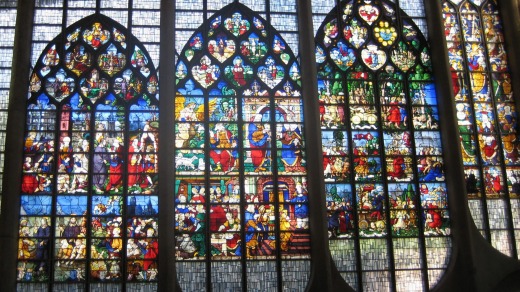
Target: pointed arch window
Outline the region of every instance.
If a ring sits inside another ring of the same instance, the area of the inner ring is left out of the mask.
[[[434,286],[446,268],[451,246],[449,218],[437,105],[437,99],[432,73],[428,44],[417,25],[403,12],[403,6],[390,1],[369,0],[361,1],[343,1],[326,16],[316,34],[316,59],[318,67],[318,94],[320,109],[330,244],[333,259],[347,282],[358,290],[385,290],[416,289],[421,292]],[[422,3],[414,3],[414,8],[422,7]]]
[[[178,271],[181,287],[193,287],[194,283],[200,283],[201,287],[220,287],[224,289],[249,289],[268,290],[272,287],[298,287],[307,280],[310,252],[309,236],[308,195],[306,187],[305,135],[299,63],[288,42],[265,19],[242,4],[236,2],[223,8],[212,16],[191,35],[178,57],[176,68],[177,95],[175,99],[175,204]],[[257,274],[273,274],[273,281],[258,281]],[[195,279],[195,275],[205,275],[205,282],[199,276]]]
[[[452,71],[453,91],[455,95],[458,123],[470,210],[477,227],[488,241],[499,251],[517,259],[520,248],[520,236],[518,212],[512,211],[520,207],[518,180],[520,173],[517,115],[508,62],[502,22],[497,1],[443,1],[443,13],[448,53]]]
[[[91,287],[108,286],[121,289],[124,281],[155,282],[158,271],[157,261],[158,215],[157,179],[158,125],[158,80],[154,65],[143,45],[122,26],[105,16],[97,14],[85,18],[67,28],[45,47],[32,72],[27,103],[27,117],[19,227],[18,282],[34,284],[25,287],[39,287],[36,283],[49,283],[56,288],[65,285],[81,290]]]

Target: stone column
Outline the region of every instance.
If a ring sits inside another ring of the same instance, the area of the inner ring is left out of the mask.
[[[8,117],[6,129],[6,137],[4,171],[4,177],[0,223],[0,257],[2,261],[0,269],[2,291],[16,291],[16,274],[18,241],[18,233],[20,205],[21,179],[22,175],[24,134],[26,119],[26,104],[29,81],[31,48],[33,19],[34,1],[25,1],[19,0],[17,7],[17,16],[13,54],[13,64],[10,87]]]
[[[174,235],[174,218],[175,214],[174,203],[173,161],[174,115],[175,81],[175,38],[174,34],[175,16],[175,10],[176,0],[162,0],[160,22],[161,29],[160,34],[160,59],[159,76],[160,100],[159,119],[160,123],[159,128],[159,163],[158,167],[159,181],[159,281],[158,291],[181,291],[176,277]]]
[[[307,290],[312,291],[353,291],[342,278],[333,263],[328,245],[327,216],[325,201],[325,187],[323,177],[323,161],[321,137],[321,127],[318,109],[319,105],[316,96],[318,91],[317,86],[317,72],[315,58],[315,47],[313,31],[312,9],[310,0],[297,1],[298,7],[298,16],[300,36],[300,50],[302,79],[303,89],[304,123],[306,139],[307,179],[311,239],[311,275]]]

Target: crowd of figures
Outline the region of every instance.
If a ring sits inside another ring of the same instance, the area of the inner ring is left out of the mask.
[[[446,191],[442,184],[436,183],[426,183],[420,184],[420,190],[416,191],[412,183],[403,184],[389,184],[387,195],[382,185],[370,184],[363,184],[356,189],[357,195],[356,201],[352,201],[352,191],[349,185],[327,185],[328,230],[330,238],[351,238],[355,235],[356,221],[359,229],[359,236],[366,237],[382,237],[390,232],[394,236],[417,236],[421,228],[425,235],[435,236],[450,235],[449,216],[446,210],[447,202]],[[389,208],[385,206],[388,195]],[[420,206],[417,205],[420,200]],[[389,211],[389,220],[387,217]]]
[[[239,185],[235,184],[238,178],[229,178],[226,182],[222,181],[220,185],[210,187],[208,191],[199,184],[190,182],[194,178],[178,181],[176,205],[175,227],[178,232],[176,247],[176,254],[179,259],[202,259],[207,256],[224,259],[245,256],[249,258],[258,258],[273,257],[278,249],[285,254],[296,254],[300,252],[293,244],[292,240],[295,233],[308,233],[308,201],[306,187],[300,182],[295,182],[292,178],[288,178],[286,182],[291,190],[284,191],[280,190],[277,198],[272,190],[262,194],[248,193],[241,199]],[[243,214],[240,206],[241,202],[247,202]],[[272,187],[272,182],[266,182],[265,187]],[[210,203],[209,212],[206,211],[208,201]],[[241,231],[244,230],[245,238]]]
[[[96,113],[95,130],[90,131],[91,113],[78,105],[79,99],[76,95],[62,108],[57,139],[54,131],[41,132],[29,131],[25,138],[23,173],[21,185],[22,197],[18,255],[18,281],[44,281],[52,277],[55,281],[83,281],[89,277],[101,281],[122,279],[144,281],[156,280],[158,247],[157,234],[157,197],[149,196],[157,191],[157,120],[154,114],[135,111],[130,114],[129,139],[125,142],[124,128],[126,123],[121,114],[121,110],[114,110],[115,106],[100,104]],[[53,106],[40,104],[38,108],[33,107],[32,117],[44,118]],[[114,99],[107,98],[109,104],[114,104]],[[52,204],[56,204],[56,210],[52,212]],[[53,275],[48,274],[52,265]],[[132,198],[123,194],[133,194]]]
[[[157,129],[153,129],[147,121],[143,131],[130,137],[129,147],[125,147],[122,133],[112,132],[107,131],[103,124],[99,123],[94,139],[90,139],[90,133],[86,131],[72,132],[72,137],[64,133],[58,140],[58,146],[56,150],[53,134],[38,135],[34,132],[29,132],[25,140],[22,188],[22,192],[26,194],[54,192],[54,184],[56,193],[88,193],[89,184],[97,194],[106,192],[121,193],[126,186],[130,192],[149,194],[154,191],[157,183],[156,171],[157,167]],[[92,184],[89,183],[89,172],[92,172]],[[91,140],[93,140],[94,150],[90,151]],[[123,177],[125,173],[128,173],[127,178]]]
[[[53,219],[47,216],[37,217],[33,215],[46,215],[44,209],[39,208],[36,201],[32,200],[23,201],[22,205],[25,215],[20,220],[20,235],[18,251],[18,281],[41,281],[49,279],[49,266],[52,265],[54,270],[53,279],[57,281],[85,281],[87,268],[90,272],[90,277],[102,281],[124,279],[131,280],[152,281],[156,279],[157,271],[158,241],[158,230],[157,217],[158,211],[157,196],[131,196],[126,201],[120,196],[93,196],[91,206],[91,216],[87,216],[87,196],[64,195],[56,198],[59,216]],[[127,217],[122,216],[123,207],[127,209]],[[87,235],[92,239],[87,241]]]

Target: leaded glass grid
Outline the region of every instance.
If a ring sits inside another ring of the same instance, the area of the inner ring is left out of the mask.
[[[318,67],[318,97],[322,132],[323,162],[328,214],[329,240],[333,259],[345,278],[356,290],[379,291],[422,291],[432,289],[443,272],[429,272],[446,269],[450,251],[450,219],[446,189],[436,94],[428,45],[424,33],[426,29],[422,1],[350,1],[342,1],[325,16],[321,10],[314,15],[321,23],[316,33],[316,60]]]
[[[47,42],[35,62],[30,79],[24,149],[19,235],[17,277],[20,289],[36,289],[40,286],[56,289],[89,290],[105,289],[126,290],[143,289],[147,291],[156,290],[158,245],[158,198],[157,194],[158,130],[158,78],[153,61],[146,49],[124,26],[101,14],[85,17],[66,28],[65,23],[44,28],[58,36],[50,40],[48,32],[35,42],[34,49]],[[36,13],[36,25],[45,23],[45,15],[51,14],[46,5],[42,14]],[[79,14],[92,12],[82,5]]]
[[[14,41],[16,17],[16,1],[5,1],[0,3],[0,30],[3,37],[2,38],[0,44],[0,125],[0,207],[2,197],[5,149],[6,127],[7,121],[7,113],[9,102],[9,92],[11,76],[12,61]]]
[[[504,37],[503,25],[500,13],[498,1],[442,1],[445,33],[449,60],[451,64],[453,88],[464,168],[466,179],[466,185],[471,213],[479,229],[486,239],[499,251],[514,258],[518,258],[520,239],[517,234],[520,225],[514,224],[518,217],[518,206],[520,190],[520,167],[517,115]]]
[[[310,263],[310,241],[308,209],[308,196],[306,188],[305,134],[301,93],[300,68],[297,58],[297,16],[293,9],[297,3],[293,1],[267,7],[263,1],[237,1],[223,7],[209,1],[202,1],[201,10],[185,10],[179,5],[176,32],[177,52],[174,143],[176,242],[176,251],[179,281],[182,288],[194,285],[219,290],[249,290],[298,289],[308,278]],[[208,20],[194,29],[192,18]],[[191,272],[198,275],[195,282]]]

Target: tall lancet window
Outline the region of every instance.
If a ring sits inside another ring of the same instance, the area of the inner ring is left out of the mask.
[[[503,30],[502,22],[497,1],[460,1],[443,1],[443,12],[446,38],[452,73],[453,89],[455,97],[458,123],[470,210],[477,227],[488,241],[499,251],[517,259],[520,251],[520,216],[518,210],[520,206],[520,164],[517,113],[513,94]]]
[[[144,289],[153,289],[153,285],[126,282],[155,282],[157,278],[158,235],[157,158],[158,146],[158,79],[152,59],[142,44],[122,26],[105,16],[96,14],[74,23],[47,44],[37,61],[30,78],[24,151],[18,254],[18,279],[21,289],[44,289],[48,286],[83,291],[87,289],[113,289],[117,291],[138,286]]]
[[[321,25],[316,33],[316,59],[318,67],[318,94],[321,122],[330,247],[334,261],[346,281],[357,290],[372,291],[424,291],[433,287],[446,269],[451,247],[450,228],[436,94],[428,45],[423,35],[425,26],[422,1],[406,1],[351,0],[342,2],[320,19]]]
[[[276,289],[301,289],[308,279],[310,253],[308,195],[306,188],[305,130],[303,126],[303,112],[299,63],[290,44],[298,41],[291,33],[288,40],[269,23],[276,21],[289,32],[297,27],[295,14],[283,13],[287,7],[276,5],[267,8],[263,2],[251,3],[259,11],[265,11],[263,16],[237,1],[210,15],[206,9],[215,9],[214,4],[204,1],[204,11],[177,12],[180,20],[206,15],[208,20],[196,30],[192,32],[177,56],[176,71],[177,95],[175,99],[174,155],[175,179],[175,220],[177,267],[180,285],[188,290],[198,287],[225,291],[243,289],[265,291]],[[190,22],[180,22],[178,37],[183,35],[182,27],[189,28]],[[294,11],[295,3],[288,7]],[[280,22],[285,14],[284,23]]]

